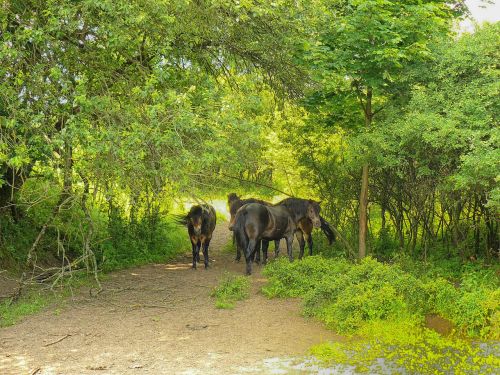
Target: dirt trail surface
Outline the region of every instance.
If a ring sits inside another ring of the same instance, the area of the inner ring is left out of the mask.
[[[226,271],[243,274],[244,263],[234,263],[234,254],[221,252],[229,237],[226,222],[217,226],[211,246],[209,271],[200,266],[196,272],[190,268],[191,255],[187,254],[168,264],[156,264],[112,273],[103,284],[104,290],[97,298],[91,298],[85,289],[71,300],[59,311],[53,308],[27,318],[15,326],[0,329],[0,374],[35,374],[39,375],[56,374],[213,374],[284,373],[265,366],[276,358],[287,358],[304,355],[310,346],[336,337],[316,321],[304,319],[300,314],[300,304],[298,300],[268,299],[259,292],[265,281],[261,275],[261,266],[255,266],[252,281],[252,292],[250,298],[237,304],[234,310],[220,310],[215,308],[210,292]]]

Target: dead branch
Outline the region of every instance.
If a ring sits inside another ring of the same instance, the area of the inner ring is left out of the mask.
[[[68,203],[72,199],[71,195],[66,197],[62,195],[58,203],[54,208],[51,215],[43,225],[40,231],[32,245],[28,253],[27,260],[27,265],[34,264],[33,258],[36,249],[39,243],[43,237],[46,231],[49,226],[53,221],[64,205]]]
[[[357,257],[357,256],[354,250],[350,244],[349,243],[336,228],[332,226],[332,230],[334,231],[337,238],[339,238],[344,245],[348,251],[349,255],[355,258]]]
[[[73,335],[69,334],[67,334],[61,338],[59,338],[59,339],[44,345],[42,346],[46,347],[56,344]]]

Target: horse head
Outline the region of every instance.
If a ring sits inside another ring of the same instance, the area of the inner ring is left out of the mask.
[[[320,203],[313,200],[309,200],[308,202],[307,209],[307,216],[312,222],[314,227],[318,228],[321,227],[320,210]]]
[[[193,206],[190,211],[188,215],[189,220],[193,228],[194,233],[198,236],[201,234],[202,220],[203,222],[202,215],[203,210],[201,206]]]
[[[232,204],[234,202],[241,199],[240,198],[236,193],[231,193],[229,194],[228,195],[228,206],[230,207]]]

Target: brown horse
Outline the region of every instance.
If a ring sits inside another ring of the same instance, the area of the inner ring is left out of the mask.
[[[239,247],[244,250],[246,261],[246,273],[251,275],[251,258],[259,241],[264,240],[262,245],[264,264],[267,259],[267,253],[268,241],[273,240],[279,240],[285,237],[287,245],[287,250],[290,261],[293,261],[292,246],[293,238],[297,228],[297,223],[302,219],[306,218],[310,219],[314,227],[321,227],[321,222],[319,214],[320,208],[318,202],[296,198],[289,198],[276,205],[268,206],[257,203],[246,204],[238,210],[234,220],[233,229]]]
[[[199,262],[199,256],[200,248],[202,248],[205,268],[209,268],[209,263],[208,250],[212,235],[216,225],[216,210],[210,205],[205,204],[201,205],[193,205],[187,215],[178,217],[176,222],[187,226],[188,232],[192,245],[192,268],[196,270],[196,263]]]
[[[304,252],[305,246],[306,241],[309,249],[309,255],[313,255],[313,243],[312,232],[314,227],[312,221],[308,218],[302,218],[297,224],[297,230],[295,234],[296,238],[299,243],[300,252],[299,253],[299,259],[302,259]],[[320,228],[327,238],[330,245],[336,240],[336,237],[328,222],[322,217],[320,216],[321,225]],[[275,248],[275,257],[279,256],[279,248]]]

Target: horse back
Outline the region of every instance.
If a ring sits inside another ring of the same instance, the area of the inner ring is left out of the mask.
[[[245,206],[251,213],[252,218],[250,222],[256,227],[259,238],[269,239],[270,240],[283,238],[290,231],[293,233],[295,226],[287,207],[277,207],[258,204],[250,204]]]
[[[211,237],[216,225],[216,212],[213,206],[206,204],[208,205],[204,205],[203,215],[202,222],[202,231],[201,229],[202,234],[208,238],[212,238]]]

